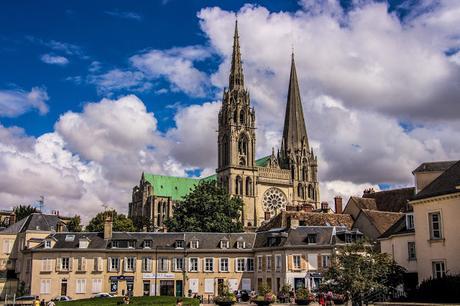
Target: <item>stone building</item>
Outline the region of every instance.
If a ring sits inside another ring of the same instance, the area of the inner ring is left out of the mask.
[[[245,86],[237,23],[235,29],[231,65],[228,88],[224,89],[221,109],[218,116],[218,133],[217,137],[218,161],[216,174],[203,179],[208,180],[215,180],[232,195],[241,197],[244,203],[242,218],[243,225],[248,229],[253,229],[261,225],[263,221],[267,220],[290,207],[312,210],[317,208],[320,202],[317,172],[317,158],[310,146],[305,123],[294,57],[292,54],[290,78],[287,97],[283,134],[278,152],[273,149],[271,154],[257,160],[256,145],[256,111],[251,105],[249,90]],[[179,178],[143,173],[139,185],[133,188],[132,201],[129,205],[129,217],[144,216],[155,222],[157,229],[162,229],[162,220],[173,213],[174,202],[188,193],[200,180],[191,178]]]

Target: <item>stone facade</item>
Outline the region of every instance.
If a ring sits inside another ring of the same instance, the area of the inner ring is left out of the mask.
[[[256,160],[256,113],[251,104],[249,90],[245,87],[237,24],[235,28],[229,85],[224,91],[221,108],[218,117],[218,162],[216,174],[203,179],[208,180],[215,180],[228,191],[231,195],[241,197],[244,203],[242,222],[246,229],[253,230],[280,212],[288,209],[288,207],[310,210],[317,209],[320,202],[317,172],[317,158],[309,144],[303,112],[294,58],[292,54],[290,79],[287,98],[283,136],[280,142],[280,148],[276,153],[273,148],[271,154]],[[162,230],[162,216],[172,214],[174,203],[188,192],[180,192],[181,187],[190,190],[200,179],[168,177],[173,181],[166,182],[165,177],[151,174],[143,174],[140,184],[133,189],[133,198],[129,206],[129,217],[145,216],[154,221],[157,229]],[[159,204],[167,202],[167,211],[164,215]],[[151,176],[150,180],[145,179],[145,175]],[[165,180],[165,184],[157,183]]]

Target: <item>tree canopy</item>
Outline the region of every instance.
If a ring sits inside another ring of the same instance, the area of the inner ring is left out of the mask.
[[[18,205],[20,206],[16,206],[13,210],[16,216],[16,220],[18,221],[34,213],[38,212],[38,209],[30,205]]]
[[[73,216],[75,217],[70,218],[70,219],[66,226],[67,226],[67,229],[71,232],[81,232],[82,230],[81,221],[81,217],[78,215]]]
[[[352,244],[338,250],[332,261],[331,267],[327,270],[324,276],[324,281],[322,285],[323,290],[330,290],[340,293],[348,294],[355,303],[360,303],[362,297],[375,292],[387,293],[391,289],[393,289],[402,283],[404,269],[396,264],[388,254],[378,252],[372,247],[362,242]]]
[[[114,210],[112,211],[113,217],[113,231],[119,231],[134,232],[135,228],[131,219],[127,218],[125,214],[119,214]],[[105,212],[99,212],[95,217],[91,219],[86,229],[87,231],[92,232],[103,232],[104,228]]]
[[[177,202],[174,208],[174,212],[173,217],[165,221],[168,231],[183,232],[239,232],[243,231],[243,226],[241,222],[241,217],[243,206],[242,198],[236,197],[231,197],[226,190],[217,185],[215,181],[201,181],[192,192],[185,196],[183,200]]]

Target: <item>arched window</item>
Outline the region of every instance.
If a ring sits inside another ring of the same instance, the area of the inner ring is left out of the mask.
[[[239,165],[244,166],[246,166],[246,158],[243,156],[241,156],[239,160]]]
[[[240,114],[239,118],[240,116],[240,124],[244,124],[245,122],[245,116],[244,111],[241,111]]]
[[[242,178],[239,176],[237,176],[235,182],[235,193],[238,195],[243,195],[243,185]]]
[[[309,185],[308,188],[308,197],[312,199],[314,199],[314,190],[312,185]]]
[[[251,196],[253,195],[253,191],[252,180],[250,177],[247,177],[246,180],[246,194],[247,196]]]
[[[303,187],[299,182],[298,187],[298,191],[297,189],[298,197],[303,198]]]
[[[235,110],[233,120],[235,124],[237,123],[238,115],[238,110]]]
[[[247,139],[245,135],[241,135],[238,141],[238,151],[240,155],[247,155],[247,147],[248,143]]]
[[[293,164],[291,167],[291,179],[294,180],[295,178],[295,167]]]
[[[302,169],[302,179],[303,181],[307,181],[308,180],[307,175],[307,169],[308,168],[304,167]]]

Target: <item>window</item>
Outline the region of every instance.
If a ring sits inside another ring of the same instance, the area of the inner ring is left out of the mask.
[[[254,271],[254,259],[252,258],[247,258],[246,261],[246,271],[252,271],[250,272]]]
[[[45,240],[44,248],[48,249],[51,248],[51,240]]]
[[[275,268],[277,272],[281,271],[282,267],[282,259],[281,255],[275,255]]]
[[[50,258],[43,258],[41,262],[41,271],[44,272],[51,272],[52,270],[52,259]]]
[[[100,293],[102,290],[102,279],[93,279],[92,282],[92,293]]]
[[[70,258],[68,257],[62,257],[61,260],[61,271],[69,271],[70,269]]]
[[[189,271],[192,272],[198,272],[198,258],[190,258],[189,262],[190,264]]]
[[[351,243],[353,242],[352,235],[350,234],[345,234],[345,242],[347,243]]]
[[[307,243],[310,244],[316,244],[317,236],[316,234],[308,234],[307,237]]]
[[[244,272],[245,270],[245,259],[243,258],[237,258],[236,261],[236,272]]]
[[[40,282],[40,294],[50,294],[51,284],[51,279],[41,279]]]
[[[237,176],[235,182],[235,194],[238,195],[243,195],[243,187],[242,183],[243,185],[242,178],[239,176]]]
[[[150,257],[143,257],[142,260],[142,271],[145,272],[151,272],[152,270],[152,261]]]
[[[14,244],[14,240],[8,239],[7,239],[3,241],[3,253],[8,254],[10,254],[12,250]]]
[[[144,248],[151,248],[152,244],[152,240],[145,240],[144,243]]]
[[[409,213],[407,214],[406,215],[406,228],[409,229],[414,229],[414,217],[413,213]]]
[[[86,258],[84,257],[79,257],[77,260],[77,271],[81,272],[86,271]]]
[[[134,257],[125,257],[124,262],[125,260],[125,271],[133,271],[135,270],[135,266],[136,258]]]
[[[411,261],[416,260],[416,253],[415,242],[408,242],[408,260]]]
[[[118,241],[112,241],[112,248],[118,248],[120,244],[120,242]]]
[[[68,234],[67,236],[66,234],[65,240],[66,242],[70,242],[74,241],[75,237],[76,236],[72,234]]]
[[[430,239],[434,240],[438,239],[442,239],[441,221],[441,217],[440,212],[436,212],[432,213],[429,213],[430,229]]]
[[[168,272],[169,268],[169,262],[168,258],[160,257],[158,262],[159,266],[158,268],[160,272]]]
[[[184,248],[184,241],[182,240],[176,240],[175,245],[176,248],[182,248],[180,249]]]
[[[266,258],[266,271],[271,271],[272,261],[272,257],[271,255],[267,255]]]
[[[86,293],[86,279],[77,279],[76,282],[76,291],[74,291],[78,294],[82,294]]]
[[[445,276],[446,274],[445,265],[444,261],[435,261],[432,263],[433,267],[433,278],[440,278]]]
[[[236,247],[239,249],[244,249],[245,247],[245,242],[243,241],[237,241]]]
[[[257,269],[260,273],[262,270],[263,260],[262,256],[258,256],[257,259]]]
[[[222,272],[229,272],[229,259],[227,258],[220,258],[219,271]]]
[[[81,239],[79,241],[79,248],[88,248],[89,244],[89,240],[85,238]],[[52,247],[51,246],[51,243],[50,246],[48,248]],[[46,249],[46,245],[45,243],[45,247]]]
[[[251,196],[253,195],[252,186],[252,181],[250,177],[247,177],[246,180],[246,194],[247,196]]]
[[[296,269],[300,269],[301,267],[301,256],[299,255],[293,255],[293,268]]]
[[[205,272],[212,272],[214,271],[213,262],[214,261],[213,258],[205,258]]]
[[[184,265],[184,258],[180,257],[176,257],[175,259],[174,257],[174,270],[177,271],[183,271]]]
[[[103,261],[102,257],[95,257],[94,260],[94,271],[98,272],[102,272],[103,268]]]
[[[128,248],[134,248],[135,246],[135,241],[131,240],[127,243]]]
[[[199,247],[199,241],[197,240],[192,240],[190,246],[192,249],[198,249]]]
[[[120,261],[119,257],[109,257],[108,264],[109,272],[115,272],[119,271]]]
[[[229,247],[229,241],[227,240],[222,240],[221,239],[220,244],[221,249],[228,249]]]
[[[328,255],[324,255],[320,258],[322,258],[322,267],[325,268],[329,267],[330,265],[330,256]]]

